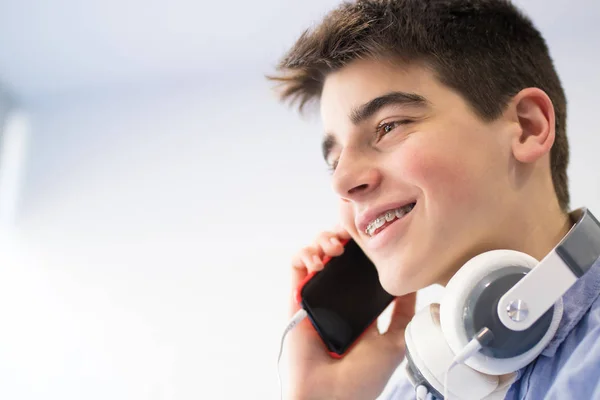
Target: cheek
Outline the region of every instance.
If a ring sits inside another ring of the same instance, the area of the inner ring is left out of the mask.
[[[457,149],[442,145],[420,144],[415,142],[411,148],[407,147],[405,156],[398,158],[402,161],[396,167],[396,171],[403,171],[404,176],[402,177],[421,190],[426,202],[431,203],[465,204],[475,200],[477,189],[480,185],[476,163]]]
[[[357,232],[355,224],[355,219],[354,210],[352,204],[346,201],[340,199],[339,202],[340,222],[343,228],[350,233],[350,234],[355,240],[357,236]]]
[[[424,200],[424,212],[430,216],[430,221],[436,226],[429,228],[451,235],[462,226],[472,230],[479,226],[478,222],[488,218],[505,196],[503,172],[506,168],[501,147],[486,138],[491,137],[492,132],[474,130],[470,132],[450,132],[446,135],[432,135],[413,142],[410,151],[410,155],[405,156],[400,171],[404,171],[411,184],[419,188]]]

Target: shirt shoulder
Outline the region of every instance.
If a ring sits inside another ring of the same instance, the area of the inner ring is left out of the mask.
[[[591,306],[579,321],[551,354],[539,356],[534,362],[524,369],[520,379],[510,388],[506,399],[535,399],[600,398],[600,299],[596,298]]]

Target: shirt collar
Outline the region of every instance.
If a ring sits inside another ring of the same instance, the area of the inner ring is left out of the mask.
[[[553,357],[557,349],[588,311],[600,293],[600,259],[583,275],[576,282],[563,296],[563,314],[556,333],[552,339],[540,355],[548,357]]]

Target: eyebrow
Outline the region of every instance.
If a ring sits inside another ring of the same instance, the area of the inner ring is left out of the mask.
[[[391,105],[424,108],[429,106],[429,101],[422,96],[414,93],[402,92],[395,91],[377,97],[360,106],[353,109],[348,117],[354,125],[358,125],[374,115],[383,108]],[[322,142],[322,152],[323,156],[326,161],[330,153],[337,143],[336,138],[328,132],[325,136]]]

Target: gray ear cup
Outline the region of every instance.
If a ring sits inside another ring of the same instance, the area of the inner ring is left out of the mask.
[[[468,337],[472,337],[485,326],[493,332],[493,339],[480,352],[489,357],[506,359],[519,356],[530,350],[541,341],[550,327],[554,313],[554,306],[549,310],[529,328],[523,331],[513,331],[505,326],[498,317],[497,309],[500,298],[521,279],[525,276],[530,269],[518,266],[511,266],[494,271],[485,277],[475,285],[466,301],[464,320],[465,331]]]
[[[454,353],[459,353],[482,327],[486,327],[492,331],[494,338],[490,346],[483,349],[465,362],[470,367],[485,374],[502,375],[516,371],[533,361],[543,350],[554,335],[562,316],[562,299],[530,328],[521,332],[509,330],[499,320],[497,312],[498,301],[503,294],[538,264],[537,260],[526,254],[511,250],[493,250],[479,255],[470,260],[455,274],[446,287],[440,306],[440,314],[441,328],[450,347]]]

